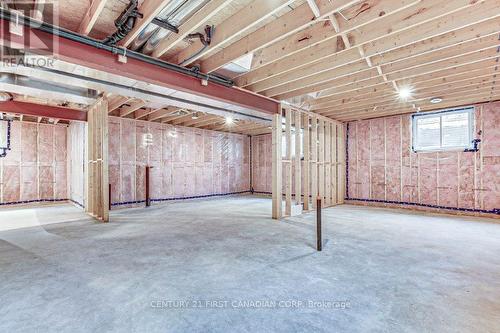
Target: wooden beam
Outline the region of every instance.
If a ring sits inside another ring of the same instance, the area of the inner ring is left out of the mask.
[[[254,52],[311,25],[315,19],[311,14],[309,5],[304,3],[288,13],[283,15],[237,41],[203,61],[200,66],[204,72],[211,72],[220,68],[226,64],[237,59],[246,54]],[[327,0],[318,0],[317,4],[322,14],[317,20],[322,19],[337,11],[347,7],[358,1],[348,0],[339,0],[334,2]]]
[[[283,216],[282,209],[282,118],[281,113],[273,115],[272,132],[272,219],[279,219]]]
[[[337,199],[339,205],[344,203],[346,183],[346,155],[345,146],[346,148],[344,125],[342,124],[338,124],[336,129],[337,135],[337,185],[338,183],[337,190]]]
[[[258,51],[254,56],[254,61],[252,64],[252,69],[248,74],[244,74],[236,80],[237,85],[246,76],[251,76],[254,70],[281,60],[285,62],[290,62],[291,55],[298,59],[304,58],[305,62],[314,61],[310,54],[318,54],[316,61],[326,56],[318,53],[325,48],[327,44],[331,39],[336,39],[341,35],[340,32],[345,33],[364,25],[379,20],[386,15],[402,10],[421,1],[419,0],[395,0],[389,1],[367,0],[358,3],[342,11],[342,17],[338,20],[333,21],[331,16],[335,17],[335,13],[327,17],[310,27],[305,28]],[[248,79],[246,85],[256,82],[252,79]],[[335,30],[334,23],[339,25]],[[294,66],[291,63],[287,65]],[[321,47],[323,43],[325,47]]]
[[[365,99],[362,94],[358,98],[354,96],[352,98],[341,100],[332,100],[331,102],[321,104],[312,108],[316,113],[327,115],[334,112],[332,110],[341,110],[365,106],[371,106],[375,102],[385,101],[388,102],[394,102],[397,98],[397,94],[392,88],[375,94],[373,93],[369,94]],[[492,83],[494,80],[493,76],[494,72],[490,69],[489,71],[485,71],[484,75],[478,76],[474,79],[470,79],[469,75],[467,79],[441,83],[437,85],[427,86],[414,86],[413,98],[417,100],[422,97],[437,96],[444,90],[459,89],[464,89],[468,87],[472,90],[475,85],[488,83]]]
[[[108,113],[110,113],[119,108],[123,105],[127,103],[133,99],[129,97],[125,97],[119,96],[117,97],[111,101],[110,102],[108,107],[109,107]]]
[[[377,66],[398,61],[399,60],[410,59],[417,56],[423,55],[428,52],[438,51],[445,48],[449,48],[453,49],[455,46],[459,47],[469,41],[473,41],[484,38],[490,35],[498,35],[498,31],[500,31],[500,20],[497,16],[493,18],[471,25],[429,38],[411,44],[379,55],[375,55],[370,58],[374,66]]]
[[[400,103],[396,102],[390,103],[382,103],[375,108],[363,108],[348,110],[340,110],[340,111],[330,115],[336,119],[340,119],[346,116],[350,116],[359,115],[363,116],[396,111],[403,111],[416,112],[420,109],[421,110],[429,107],[438,108],[443,108],[443,105],[448,105],[450,100],[465,99],[470,100],[477,96],[483,96],[495,93],[495,89],[498,88],[498,84],[491,83],[481,86],[475,87],[469,90],[463,89],[460,91],[456,91],[452,90],[441,95],[445,102],[435,105],[431,103],[429,97],[408,103]],[[418,107],[413,107],[413,104],[418,105]]]
[[[91,31],[97,20],[99,16],[103,10],[108,0],[91,0],[90,5],[78,29],[78,33],[84,35],[88,35]]]
[[[150,121],[155,121],[161,119],[165,117],[170,116],[174,113],[178,111],[178,108],[177,108],[167,107],[169,108],[164,108],[156,111],[148,116],[147,120]]]
[[[372,41],[365,45],[365,52],[367,56],[371,56],[409,45],[422,40],[430,38],[485,21],[500,16],[500,14],[497,9],[500,4],[499,0],[470,1],[466,0],[454,0],[444,3],[441,1],[436,1],[435,5],[437,9],[433,15],[427,15],[427,20],[419,20],[414,24],[408,25],[407,27],[412,29],[399,29],[395,26],[393,31],[399,31],[384,38],[373,40],[374,32],[369,30],[368,27],[353,32],[355,41],[360,39]],[[398,22],[397,26],[406,25]],[[441,13],[439,16],[437,12]]]
[[[304,181],[303,187],[304,197],[304,202],[303,207],[305,211],[310,210],[310,199],[309,197],[311,193],[310,188],[310,172],[311,168],[310,163],[310,130],[309,125],[310,123],[308,114],[303,114],[303,142],[304,158],[303,171],[304,177],[303,181]]]
[[[104,222],[109,222],[109,176],[108,165],[109,161],[108,144],[108,103],[105,98],[101,98],[88,110],[87,143],[87,159],[88,163],[87,168],[86,211],[88,213],[95,218]]]
[[[294,133],[295,144],[294,151],[295,149],[294,163],[295,185],[295,205],[301,205],[302,187],[301,179],[302,181],[301,154],[302,150],[301,122],[302,114],[298,111],[294,111],[294,126],[295,130]]]
[[[313,87],[322,83],[336,81],[340,78],[348,78],[352,82],[352,75],[358,73],[362,73],[363,78],[366,79],[380,75],[375,69],[368,68],[364,60],[359,60],[359,61],[318,73],[314,75],[309,75],[301,79],[294,77],[299,75],[298,72],[293,72],[294,79],[295,80],[281,85],[277,78],[272,78],[270,82],[263,81],[256,84],[254,88],[260,91],[260,93],[266,96],[278,96],[285,93],[309,87]],[[265,90],[261,90],[263,86],[270,83],[274,86]],[[310,69],[306,69],[307,72]]]
[[[335,205],[339,204],[338,195],[337,197],[338,190],[338,186],[337,163],[337,157],[338,153],[337,140],[337,124],[333,122],[331,124],[331,163],[332,161],[331,168],[331,184],[332,182],[331,190],[332,204]]]
[[[290,107],[285,107],[285,145],[286,147],[285,160],[282,162],[285,163],[285,216],[291,216],[292,210],[292,142],[291,138],[292,116],[292,111]]]
[[[349,79],[353,82],[358,81],[354,76],[361,75],[361,79],[365,79],[375,77],[379,77],[378,79],[374,79],[376,84],[384,82],[379,73],[370,68],[371,74],[367,74],[362,70],[355,71],[356,68],[353,69],[354,73],[350,76],[347,75],[350,66],[347,65],[342,67],[325,72],[315,76],[311,76],[304,79],[266,90],[262,93],[280,99],[293,97],[291,96],[317,91],[324,87],[328,89],[328,82],[332,82],[338,83],[337,77],[332,77],[332,75],[338,74]],[[426,60],[429,62],[421,63],[419,67],[413,67],[384,75],[391,81],[403,81],[427,73],[438,71],[442,68],[453,68],[457,66],[462,66],[476,62],[495,58],[496,52],[495,47],[489,48],[475,51],[451,58],[439,61],[435,61],[442,58],[440,54],[445,51],[436,51],[434,60]],[[481,39],[481,43],[476,41],[477,46],[485,47],[486,41]],[[391,70],[390,65],[386,65],[385,70],[385,74]],[[409,64],[418,65],[418,62],[411,62],[410,60]],[[403,60],[401,67],[405,67]],[[452,55],[452,50],[447,53]],[[487,40],[493,37],[486,37]],[[330,75],[330,80],[327,76]]]
[[[148,24],[150,24],[152,21],[171,0],[145,0],[139,8],[139,12],[143,15],[143,18],[138,18],[134,27],[127,35],[119,44],[124,47],[128,47],[132,42]]]
[[[320,10],[318,6],[315,1],[316,0],[307,0],[307,2],[311,10],[316,18],[319,18],[321,15]]]
[[[153,57],[158,58],[169,51],[196,29],[202,26],[211,20],[229,5],[233,1],[229,0],[211,0],[204,6],[190,17],[182,24],[178,28],[179,32],[176,34],[171,34],[159,42],[152,55]]]
[[[318,195],[318,120],[316,116],[312,116],[311,121],[311,181],[311,188],[312,204],[313,208],[317,208],[317,204],[316,199]]]
[[[142,100],[137,100],[130,105],[130,106],[125,107],[120,110],[120,117],[125,117],[134,112],[138,110],[146,105],[146,102]]]
[[[491,9],[497,5],[498,0],[485,1],[472,4],[464,0],[456,0],[449,2],[445,6],[441,6],[441,2],[437,0],[430,0],[426,2],[424,1],[417,7],[409,7],[394,14],[385,16],[380,22],[382,28],[371,26],[375,23],[362,26],[351,33],[356,46],[364,45],[362,56],[371,63],[371,57],[374,53],[372,49],[374,44],[387,45],[386,49],[377,48],[378,53],[387,52],[400,47],[458,29],[478,22],[482,22],[500,15]],[[265,89],[271,90],[262,92],[267,96],[277,96],[287,92],[300,89],[314,82],[314,78],[303,79],[308,76],[317,77],[317,73],[331,73],[336,66],[342,66],[342,63],[325,61],[316,63],[312,66],[306,66],[298,70],[284,73],[262,81],[248,87],[251,90],[261,92]],[[360,54],[354,54],[343,61],[346,66],[352,61],[360,58]],[[425,10],[417,11],[418,15],[413,15],[410,19],[402,20],[416,8]],[[383,28],[386,24],[392,27],[389,36]],[[445,14],[453,13],[454,20],[446,20]],[[394,39],[394,35],[398,35],[398,44],[390,43]],[[272,90],[268,87],[279,87],[280,84],[284,87]],[[413,39],[407,38],[406,34],[412,35]],[[474,18],[471,22],[469,13]],[[409,41],[406,45],[403,41]],[[321,82],[319,78],[316,84]],[[427,28],[432,25],[433,29]],[[289,85],[288,82],[295,82]],[[348,50],[338,53],[347,52]]]
[[[217,26],[213,37],[209,46],[200,52],[204,45],[198,40],[183,50],[176,56],[177,62],[184,65],[188,65],[203,57],[218,48],[230,42],[235,38],[270,17],[295,1],[289,0],[255,0],[248,5]],[[202,71],[207,71],[202,61]]]
[[[151,108],[148,108],[144,109],[140,109],[135,112],[134,117],[136,119],[140,119],[148,116],[149,115],[161,110],[163,110],[163,108],[156,108],[158,109]]]

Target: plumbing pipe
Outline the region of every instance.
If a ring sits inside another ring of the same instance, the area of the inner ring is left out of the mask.
[[[166,69],[175,71],[179,73],[200,79],[219,84],[229,87],[233,87],[233,81],[228,79],[222,78],[218,76],[196,72],[178,65],[173,64],[145,55],[141,53],[114,46],[104,44],[103,42],[93,39],[87,36],[83,36],[71,31],[43,22],[39,22],[27,17],[22,17],[18,23],[31,28],[38,30],[60,37],[89,46],[104,50],[110,53],[120,55],[134,59]],[[16,20],[16,17],[12,15],[10,11],[0,7],[0,18],[12,22]]]

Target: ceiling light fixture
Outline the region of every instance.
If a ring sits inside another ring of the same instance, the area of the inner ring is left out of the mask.
[[[225,119],[225,123],[228,125],[232,125],[234,122],[234,121],[233,117],[229,116],[228,115]]]
[[[430,103],[435,104],[439,103],[443,101],[443,99],[439,97],[435,97],[431,99],[430,98]]]
[[[405,101],[411,98],[413,93],[412,89],[408,86],[402,86],[404,87],[400,87],[398,91],[399,99],[403,101]]]

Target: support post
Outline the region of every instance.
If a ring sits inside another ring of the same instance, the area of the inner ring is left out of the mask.
[[[112,199],[111,184],[109,184],[108,191],[109,191],[108,196],[108,204],[109,202],[108,207],[109,211],[111,210],[112,206]]]
[[[317,229],[317,251],[322,251],[322,200],[320,196],[318,196],[316,200],[317,214]]]
[[[309,115],[305,113],[303,123],[303,139],[304,161],[303,171],[304,175],[303,183],[304,195],[304,205],[303,207],[306,211],[310,209],[310,176],[310,141],[309,120]]]
[[[282,108],[280,106],[280,113],[273,115],[272,134],[272,219],[280,219],[282,216],[282,117],[281,113]]]
[[[151,206],[150,193],[150,171],[151,167],[150,166],[146,166],[145,173],[145,198],[146,196],[145,200],[146,206],[147,207]]]
[[[301,191],[302,187],[301,183],[302,173],[301,162],[302,164],[301,157],[302,146],[301,137],[301,119],[302,115],[300,111],[296,110],[294,119],[295,127],[295,157],[294,161],[295,175],[295,205],[301,205],[301,196],[302,198]]]
[[[100,98],[90,108],[88,112],[87,137],[87,157],[88,161],[87,174],[87,189],[86,193],[87,197],[87,205],[86,212],[95,218],[104,222],[109,222],[109,185],[108,162],[108,101],[104,98]]]
[[[285,216],[291,216],[292,212],[292,139],[291,131],[292,119],[292,111],[288,106],[285,110],[285,131],[286,149],[285,170]]]

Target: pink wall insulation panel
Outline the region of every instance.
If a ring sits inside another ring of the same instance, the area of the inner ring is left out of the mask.
[[[85,180],[86,176],[85,171],[86,166],[85,153],[87,124],[82,122],[71,122],[68,128],[67,135],[67,149],[68,163],[69,167],[67,171],[68,187],[68,198],[81,206],[85,206]]]
[[[250,161],[249,140],[247,136],[135,120],[113,117],[109,118],[109,149],[110,159],[109,168],[112,200],[112,204],[131,204],[145,200],[145,166],[153,167],[150,172],[151,182],[151,199],[169,199],[250,191]]]
[[[500,102],[476,105],[475,118],[475,137],[482,139],[478,152],[451,151],[447,152],[413,152],[411,148],[412,142],[411,114],[350,122],[349,126],[348,151],[349,172],[348,179],[348,191],[350,199],[376,200],[456,208],[474,209],[480,211],[493,211],[500,208]]]
[[[68,198],[67,183],[67,127],[62,125],[41,124],[13,121],[11,128],[11,148],[6,157],[0,159],[0,204],[9,204],[30,201],[40,201],[63,200]]]

